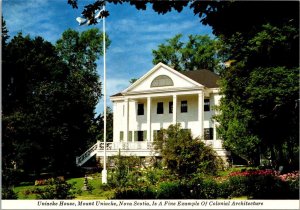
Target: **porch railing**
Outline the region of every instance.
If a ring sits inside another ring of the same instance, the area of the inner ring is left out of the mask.
[[[106,149],[107,151],[120,150],[151,150],[153,147],[152,142],[142,141],[144,142],[107,142],[106,145]],[[78,157],[76,157],[76,164],[79,166],[81,166],[97,153],[99,151],[103,151],[104,149],[104,143],[102,142],[98,142],[92,146],[85,152],[80,156]]]

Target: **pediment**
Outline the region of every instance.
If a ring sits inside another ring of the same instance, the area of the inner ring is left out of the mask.
[[[200,84],[184,75],[177,71],[162,63],[159,63],[150,70],[143,76],[122,92],[122,93],[151,91],[151,90],[155,91],[161,89],[184,88],[202,87],[204,86]]]

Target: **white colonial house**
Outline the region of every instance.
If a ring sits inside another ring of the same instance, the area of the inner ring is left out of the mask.
[[[121,155],[130,156],[132,155],[142,157],[160,156],[153,149],[152,143],[156,134],[160,129],[165,128],[172,124],[180,123],[183,129],[189,129],[194,137],[200,137],[206,144],[211,145],[218,155],[225,159],[229,152],[223,149],[222,142],[218,137],[216,130],[217,124],[212,118],[216,113],[213,107],[218,104],[221,97],[217,83],[219,76],[208,70],[204,70],[179,72],[162,63],[159,63],[125,90],[110,97],[113,104],[113,142],[107,143],[106,150],[106,156],[112,156],[117,155],[120,151]],[[81,165],[94,155],[101,157],[104,155],[104,143],[98,142],[81,156],[77,158],[77,164]]]

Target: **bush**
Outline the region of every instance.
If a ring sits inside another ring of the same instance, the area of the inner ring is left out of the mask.
[[[49,185],[42,189],[40,189],[41,193],[40,191],[39,194],[37,196],[38,199],[71,199],[75,197],[74,195],[75,193],[74,188],[74,184],[70,184],[63,180],[57,178],[50,181],[49,180]]]
[[[139,188],[134,188],[118,189],[116,190],[115,195],[113,199],[155,199],[156,195],[156,194],[152,188],[148,187],[143,187],[141,188],[137,187]]]
[[[201,175],[196,176],[185,184],[188,188],[185,199],[186,198],[199,199],[216,199],[217,197],[221,197],[219,195],[219,186],[217,182],[213,179],[211,178],[207,178],[203,177],[203,175],[199,174]]]
[[[139,159],[135,157],[127,157],[121,156],[120,152],[118,156],[114,157],[115,167],[113,171],[109,174],[109,181],[108,183],[109,187],[114,188],[121,188],[125,189],[127,187],[131,185],[135,185],[139,177],[136,166],[138,165],[139,161]]]
[[[218,183],[218,198],[230,198],[232,193],[232,191],[230,189],[230,185],[228,181],[223,181],[225,182]]]
[[[17,193],[14,192],[12,188],[3,188],[2,191],[2,199],[16,199],[18,198]]]
[[[216,153],[210,146],[206,146],[203,141],[197,138],[195,139],[192,138],[190,131],[181,128],[180,123],[175,125],[171,125],[166,129],[161,130],[154,139],[154,145],[155,150],[161,154],[163,162],[172,173],[176,174],[182,178],[191,176],[193,173],[200,172],[208,174],[216,174],[218,169],[222,168],[222,160],[218,157]]]
[[[157,192],[156,198],[159,199],[180,199],[184,198],[183,193],[184,193],[184,189],[182,185],[178,182],[162,182],[159,186]]]
[[[246,196],[250,197],[254,199],[278,199],[299,198],[299,176],[291,173],[287,175],[282,175],[278,176],[277,172],[270,170],[246,170],[244,171],[231,173],[229,179],[229,191],[231,192],[231,196]],[[297,179],[298,177],[298,181],[294,181]]]
[[[210,179],[203,180],[203,181],[199,187],[199,198],[204,199],[216,199],[218,196],[218,185],[214,180]]]
[[[231,176],[229,179],[228,183],[230,195],[232,197],[236,197],[243,196],[247,195],[248,190],[247,192],[248,181],[247,177],[241,176]]]

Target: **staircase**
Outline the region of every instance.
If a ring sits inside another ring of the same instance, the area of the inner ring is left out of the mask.
[[[96,143],[80,156],[78,157],[76,157],[76,164],[77,166],[81,166],[97,153],[97,150],[99,145],[100,144]]]

